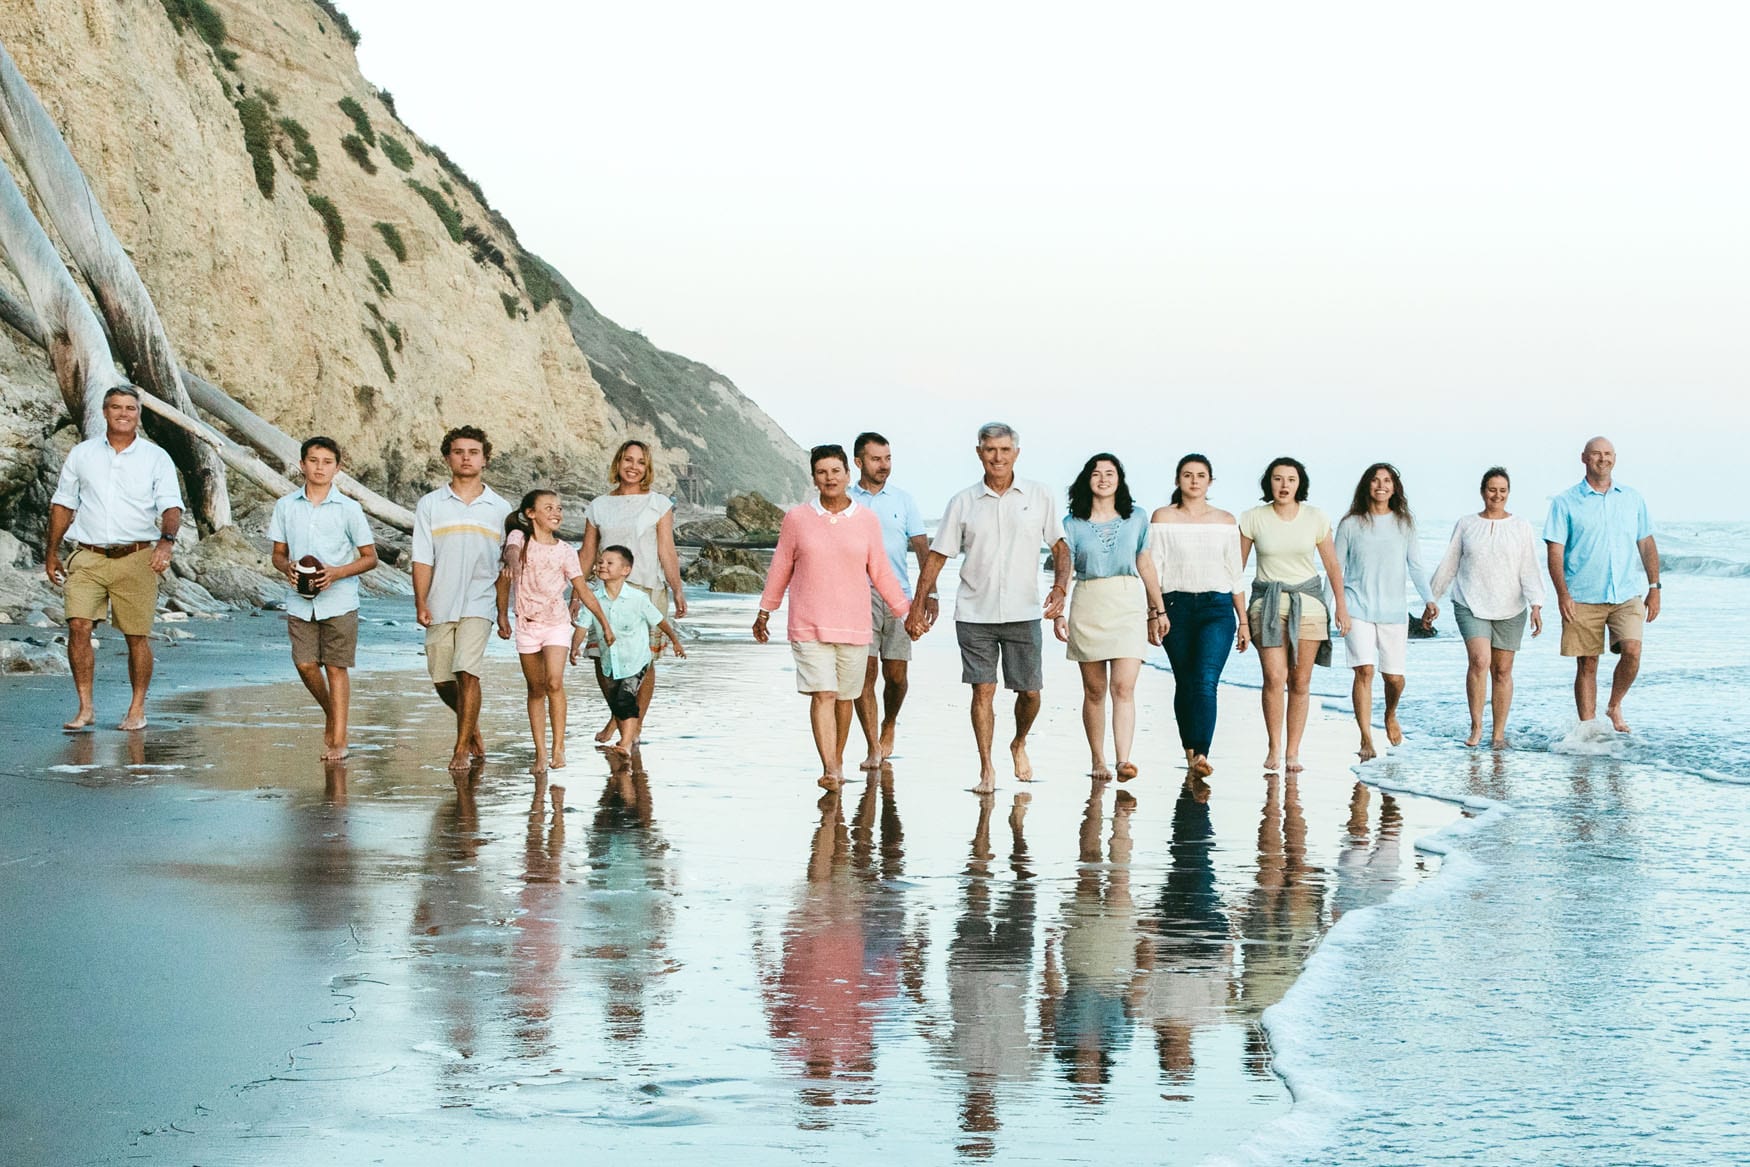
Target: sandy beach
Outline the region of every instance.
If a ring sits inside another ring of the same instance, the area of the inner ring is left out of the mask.
[[[1256,692],[1226,686],[1209,800],[1184,799],[1167,672],[1144,671],[1138,780],[1090,784],[1073,667],[1051,650],[1030,785],[1005,779],[992,799],[967,793],[976,771],[950,627],[921,643],[891,771],[823,799],[785,647],[751,644],[752,599],[700,596],[688,622],[690,659],[665,666],[638,773],[614,773],[588,743],[603,708],[587,672],[574,671],[566,814],[555,819],[535,790],[515,658],[497,644],[484,686],[489,760],[476,785],[457,788],[446,771],[448,721],[420,670],[416,631],[396,604],[367,604],[367,638],[380,648],[355,688],[354,755],[343,771],[317,762],[321,723],[287,667],[272,617],[213,622],[165,655],[149,733],[59,734],[66,678],[10,679],[1,892],[14,931],[3,968],[15,995],[0,1046],[0,1092],[20,1162],[477,1161],[481,1154],[660,1148],[667,1159],[944,1160],[956,1154],[1021,1163],[1152,1153],[1190,1161],[1231,1148],[1289,1107],[1259,1024],[1333,920],[1434,869],[1412,843],[1458,815],[1452,806],[1357,788],[1347,725],[1316,707],[1299,779],[1266,778]],[[1236,681],[1254,677],[1251,655],[1230,662]]]

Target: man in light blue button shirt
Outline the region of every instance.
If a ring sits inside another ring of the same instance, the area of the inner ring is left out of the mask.
[[[340,448],[332,438],[317,436],[303,442],[299,460],[305,487],[277,501],[267,532],[273,547],[273,562],[293,586],[293,594],[286,600],[287,622],[294,664],[301,678],[326,716],[323,761],[338,761],[348,756],[349,670],[354,665],[357,639],[358,577],[378,564],[373,536],[360,505],[332,487],[340,468]]]
[[[1622,702],[1639,671],[1644,623],[1656,620],[1660,610],[1661,587],[1659,558],[1645,501],[1636,490],[1613,483],[1616,450],[1608,438],[1594,437],[1582,450],[1585,480],[1554,498],[1544,528],[1549,570],[1562,618],[1561,654],[1577,658],[1575,696],[1578,717],[1583,724],[1595,719],[1598,660],[1605,650],[1607,627],[1620,651],[1606,713],[1617,733],[1630,731],[1622,712]]]
[[[854,704],[867,744],[867,754],[859,769],[877,771],[893,752],[897,718],[908,689],[908,667],[913,645],[904,623],[872,589],[871,598],[873,631],[863,693]],[[879,519],[884,548],[898,582],[908,598],[912,596],[906,553],[914,555],[921,566],[929,550],[922,514],[909,492],[887,485],[892,467],[891,444],[881,434],[870,431],[857,435],[852,454],[860,475],[849,491],[854,501],[870,510]],[[932,625],[939,611],[934,593],[925,598],[925,619]],[[883,700],[878,708],[876,692],[878,676],[884,681]]]

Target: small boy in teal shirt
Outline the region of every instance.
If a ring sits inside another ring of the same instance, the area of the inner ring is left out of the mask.
[[[638,694],[652,660],[649,628],[659,628],[672,644],[677,659],[687,656],[675,627],[637,587],[625,587],[634,563],[633,553],[622,545],[612,545],[602,549],[594,569],[601,586],[598,598],[614,635],[613,644],[602,649],[602,673],[606,681],[603,692],[621,735],[618,741],[604,748],[610,753],[628,756],[637,743],[644,711],[639,708]],[[576,616],[570,661],[575,664],[591,629],[598,623],[586,608]]]

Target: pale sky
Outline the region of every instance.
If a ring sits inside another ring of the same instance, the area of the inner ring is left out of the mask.
[[[393,92],[403,120],[462,164],[537,251],[613,319],[728,375],[805,446],[877,428],[894,441],[896,476],[930,512],[979,474],[971,449],[980,422],[1007,420],[1023,437],[1019,473],[1061,486],[1094,451],[1118,453],[1141,503],[1164,503],[1178,455],[1199,449],[1215,461],[1218,505],[1251,506],[1264,462],[1282,452],[1308,463],[1315,502],[1340,512],[1367,462],[1397,461],[1416,509],[1431,519],[1474,509],[1479,472],[1498,461],[1514,472],[1514,509],[1533,516],[1579,475],[1578,449],[1595,432],[1616,439],[1619,480],[1644,489],[1657,519],[1743,518],[1744,507],[1719,491],[1750,417],[1750,154],[1742,143],[1750,75],[1741,65],[1750,19],[1737,4],[1002,4],[638,3],[339,0],[364,38],[358,52],[367,78]]]

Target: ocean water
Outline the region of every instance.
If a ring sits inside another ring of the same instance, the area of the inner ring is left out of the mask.
[[[1750,833],[1750,644],[1742,614],[1750,597],[1750,525],[1691,523],[1661,530],[1665,611],[1647,632],[1643,669],[1625,705],[1632,735],[1576,733],[1571,701],[1571,665],[1557,655],[1558,619],[1518,656],[1510,752],[1465,749],[1464,650],[1447,615],[1435,640],[1412,642],[1403,719],[1411,735],[1404,746],[1357,771],[1371,786],[1454,801],[1472,813],[1419,844],[1445,856],[1439,876],[1337,920],[1286,997],[1264,1015],[1276,1070],[1289,1083],[1296,1105],[1220,1162],[1309,1164],[1716,1163],[1745,1162],[1743,1100],[1750,1095],[1750,903],[1744,883],[1744,840]],[[1345,669],[1320,674],[1329,707],[1348,709]],[[1444,524],[1431,524],[1430,563],[1444,543]]]

